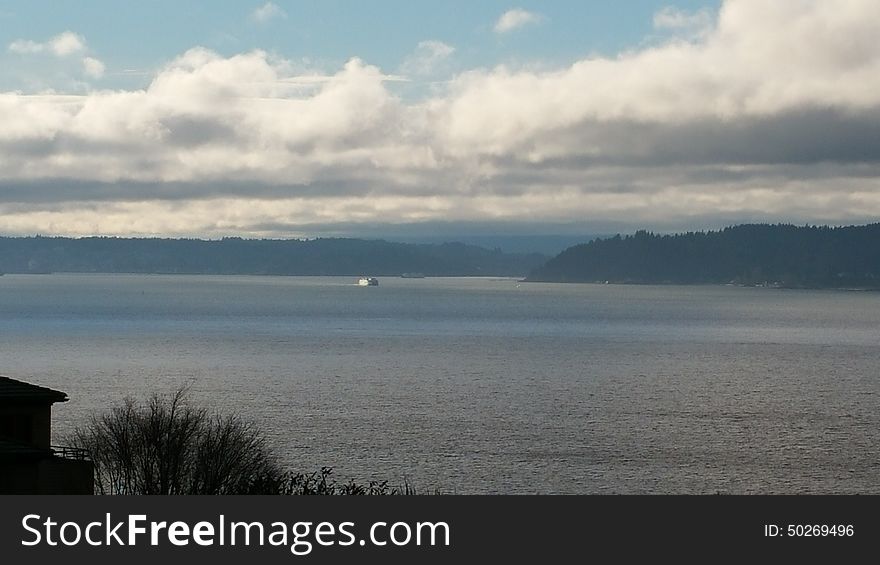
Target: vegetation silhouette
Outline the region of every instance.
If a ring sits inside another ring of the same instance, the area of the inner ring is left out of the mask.
[[[20,238],[0,237],[0,272],[27,274],[70,272],[77,273],[192,274],[334,276],[357,276],[367,273],[376,276],[398,276],[403,273],[416,272],[431,276],[523,276],[546,261],[547,256],[535,253],[504,253],[499,249],[490,249],[459,243],[429,244],[411,244],[359,239],[265,240],[233,238],[217,240],[181,239],[151,239],[100,237],[74,238],[37,236]]]
[[[187,390],[183,388],[170,395],[153,394],[145,404],[129,398],[103,413],[91,416],[87,423],[76,428],[69,439],[71,446],[85,450],[95,465],[95,493],[111,495],[227,495],[254,494],[281,495],[382,495],[417,494],[406,481],[402,487],[391,487],[386,480],[365,483],[336,481],[330,466],[311,473],[287,471],[269,446],[264,433],[255,424],[236,415],[226,416],[213,413],[188,401]]]
[[[791,288],[851,288],[880,289],[880,224],[844,227],[776,225],[737,225],[717,231],[662,235],[640,230],[633,235],[595,240],[589,243],[572,247],[533,271],[526,280],[536,282],[602,282],[640,284],[726,284],[772,286]]]

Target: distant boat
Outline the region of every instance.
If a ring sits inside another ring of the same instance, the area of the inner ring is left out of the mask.
[[[379,282],[377,278],[371,277],[367,277],[363,276],[359,278],[358,283],[359,286],[378,286]]]
[[[401,274],[401,278],[418,279],[426,278],[424,274],[419,272],[408,272],[406,273]]]

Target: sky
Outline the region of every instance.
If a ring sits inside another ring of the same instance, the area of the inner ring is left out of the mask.
[[[475,2],[349,1],[200,2],[135,1],[0,1],[0,235],[275,237],[603,233],[641,229],[674,231],[715,228],[742,222],[865,223],[880,218],[880,13],[874,0],[747,0]]]

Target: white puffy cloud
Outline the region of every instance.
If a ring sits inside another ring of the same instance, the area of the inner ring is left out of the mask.
[[[275,19],[285,19],[287,16],[286,12],[276,4],[272,2],[268,2],[255,9],[251,14],[251,18],[258,23],[266,23]]]
[[[416,51],[405,60],[401,67],[401,71],[407,74],[422,75],[429,75],[435,73],[438,67],[451,56],[455,53],[455,48],[445,43],[435,40],[421,41],[417,47]]]
[[[18,39],[14,41],[8,46],[8,50],[13,53],[20,54],[34,54],[43,52],[46,48],[45,44],[40,43],[29,40]]]
[[[613,57],[591,57],[551,70],[500,67],[463,72],[428,99],[402,100],[382,70],[356,58],[330,74],[294,72],[295,65],[257,51],[226,57],[202,48],[191,49],[163,67],[143,91],[96,91],[82,95],[0,93],[0,229],[8,233],[89,233],[206,235],[311,233],[329,229],[356,231],[359,225],[456,222],[565,224],[573,222],[636,227],[700,227],[741,220],[855,222],[880,216],[880,44],[874,40],[880,19],[874,0],[797,0],[774,3],[757,0],[727,0],[705,34],[688,42],[678,38]],[[426,42],[418,49],[428,56],[449,57],[451,47]]]
[[[99,79],[104,75],[105,69],[104,63],[95,57],[83,56],[87,49],[87,42],[82,36],[71,31],[65,31],[51,38],[45,42],[36,42],[32,40],[18,39],[9,44],[8,51],[20,55],[28,55],[45,54],[69,61],[72,55],[80,55],[81,70],[88,78]]]
[[[704,9],[694,12],[689,12],[673,7],[666,7],[658,11],[654,16],[654,27],[659,29],[680,30],[702,30],[711,26],[712,22],[712,16],[708,9]]]
[[[13,53],[20,54],[33,54],[47,52],[59,57],[64,57],[86,50],[86,43],[83,37],[71,31],[66,31],[49,39],[48,41],[41,43],[30,40],[19,39],[14,41],[8,46],[8,50]]]
[[[66,31],[52,38],[48,43],[49,49],[56,55],[60,57],[71,55],[85,50],[86,46],[85,40],[80,36],[70,31]]]
[[[880,101],[880,93],[872,85],[880,84],[880,46],[873,44],[872,37],[880,19],[869,0],[841,0],[832,3],[815,0],[768,4],[759,0],[730,0],[724,4],[714,30],[699,43],[672,42],[611,58],[583,59],[566,68],[543,72],[500,68],[463,74],[456,80],[452,95],[440,103],[450,115],[445,134],[469,147],[499,153],[527,144],[534,146],[537,137],[545,132],[588,126],[587,131],[614,122],[680,123],[699,119],[726,120],[764,116],[808,107],[859,109],[874,108]]]
[[[91,57],[85,57],[82,62],[83,64],[83,71],[87,76],[98,79],[104,75],[106,68],[105,64],[98,59]]]
[[[542,19],[541,15],[520,8],[516,8],[507,11],[499,17],[494,27],[495,32],[501,34],[508,33],[529,25],[539,23]]]

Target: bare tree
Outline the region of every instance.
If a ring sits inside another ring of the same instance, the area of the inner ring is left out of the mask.
[[[185,388],[169,396],[153,395],[147,404],[139,404],[129,398],[104,414],[92,416],[86,425],[75,429],[70,443],[87,451],[95,465],[95,490],[102,494],[254,494],[278,492],[285,478],[283,470],[268,447],[265,437],[255,425],[236,416],[226,417],[211,414],[187,401]]]

